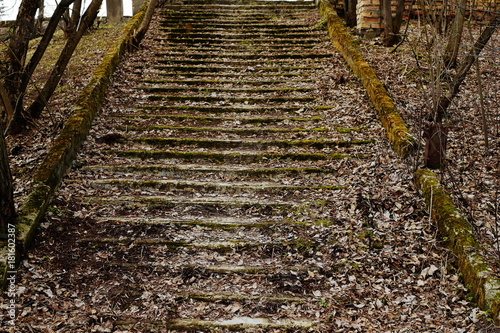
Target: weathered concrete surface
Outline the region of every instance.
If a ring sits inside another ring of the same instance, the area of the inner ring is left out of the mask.
[[[106,0],[107,12],[107,18],[109,23],[114,23],[119,22],[122,20],[123,16],[123,0]]]

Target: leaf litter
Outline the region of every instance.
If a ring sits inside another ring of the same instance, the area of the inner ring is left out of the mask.
[[[122,112],[138,101],[144,101],[144,93],[134,88],[136,76],[154,76],[154,71],[137,72],[136,66],[152,57],[157,46],[152,38],[147,38],[142,49],[126,57],[114,77],[114,84],[102,115],[96,122],[71,174],[56,195],[41,228],[34,247],[20,266],[18,277],[18,307],[17,329],[28,332],[128,332],[114,327],[115,320],[134,317],[161,320],[195,313],[200,317],[229,319],[247,315],[278,318],[316,318],[323,323],[322,331],[337,332],[491,332],[493,327],[471,301],[455,267],[454,258],[439,238],[413,185],[410,167],[394,155],[360,85],[326,41],[317,48],[334,54],[331,65],[316,79],[325,94],[321,103],[335,105],[335,109],[321,112],[327,127],[364,128],[364,132],[347,134],[355,138],[376,138],[376,143],[368,147],[351,149],[371,156],[366,159],[346,159],[338,161],[311,161],[300,164],[332,170],[329,174],[315,176],[311,183],[335,184],[342,187],[331,191],[308,189],[267,194],[268,199],[294,203],[291,209],[257,212],[236,206],[231,212],[233,218],[252,218],[263,213],[269,221],[287,221],[291,223],[274,224],[249,232],[244,226],[227,232],[201,225],[187,228],[184,224],[123,226],[118,219],[112,223],[106,222],[106,216],[140,217],[156,208],[145,206],[131,207],[87,204],[82,198],[118,197],[125,193],[133,196],[135,191],[145,191],[153,195],[196,195],[196,191],[183,190],[175,192],[152,188],[90,187],[85,165],[100,164],[123,166],[138,163],[136,159],[117,159],[101,152],[98,140],[114,130],[106,118]],[[276,308],[265,302],[220,302],[213,306],[200,301],[177,303],[180,293],[188,294],[201,290],[233,295],[261,295],[263,289],[290,295],[305,294],[312,303],[287,303]],[[241,238],[263,244],[261,252],[207,249],[195,253],[188,248],[178,250],[164,244],[146,246],[138,240],[160,239],[162,234],[176,235],[175,241],[193,242],[200,237],[236,241],[240,232]],[[262,274],[232,275],[207,271],[204,267],[221,265],[236,267],[248,262],[275,269],[274,279]],[[181,217],[185,222],[199,218],[200,211],[176,206],[169,211],[157,210],[154,218]],[[273,159],[245,166],[259,168],[293,167],[294,162]],[[84,239],[95,239],[111,233],[123,242],[117,244],[95,243],[90,246],[82,246]],[[213,173],[207,177],[223,181],[246,180],[244,176]],[[218,217],[222,213],[215,208],[205,208],[208,216]],[[290,176],[284,181],[291,184],[304,182],[299,178]],[[142,166],[156,166],[158,161],[142,160]],[[314,138],[322,135],[297,134],[298,138]],[[108,175],[96,171],[92,176],[104,179]],[[242,192],[232,195],[241,199],[249,195]],[[311,112],[308,108],[297,112],[302,116]],[[315,245],[298,244],[305,239]],[[318,17],[309,17],[310,22],[317,23]],[[132,272],[126,265],[135,261]],[[14,169],[23,162],[13,162]],[[231,123],[217,126],[233,127]],[[217,283],[209,277],[218,276]],[[384,53],[379,50],[372,56]],[[341,85],[336,78],[343,78]]]

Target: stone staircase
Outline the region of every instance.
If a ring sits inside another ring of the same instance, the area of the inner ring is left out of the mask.
[[[342,202],[341,193],[350,185],[338,176],[345,162],[369,158],[375,142],[369,128],[341,126],[351,105],[343,96],[360,92],[348,84],[356,81],[350,77],[328,75],[328,70],[340,63],[333,58],[325,32],[318,28],[317,8],[310,2],[274,2],[230,1],[204,2],[187,0],[167,5],[162,9],[145,53],[154,53],[153,62],[143,60],[139,54],[133,57],[133,72],[111,92],[107,117],[99,121],[85,149],[89,157],[77,171],[79,181],[69,180],[66,185],[76,189],[83,213],[90,212],[95,226],[82,233],[79,241],[81,261],[90,272],[84,283],[95,287],[94,299],[111,303],[114,329],[147,332],[202,332],[215,331],[276,332],[323,332],[329,315],[326,298],[331,300],[331,256],[336,255],[334,227],[342,223],[336,211],[351,203]]]

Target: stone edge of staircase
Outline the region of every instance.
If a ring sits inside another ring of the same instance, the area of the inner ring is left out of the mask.
[[[489,266],[480,245],[475,239],[473,231],[468,223],[438,180],[435,173],[427,169],[418,169],[414,175],[415,184],[423,196],[432,218],[442,236],[447,242],[448,246],[457,257],[458,266],[464,282],[473,295],[478,305],[485,311],[489,312],[496,323],[500,324],[500,279]],[[410,135],[406,125],[400,116],[393,102],[372,68],[364,61],[356,43],[345,28],[344,24],[330,3],[326,0],[319,0],[318,5],[321,16],[327,25],[328,31],[333,44],[342,55],[349,66],[360,79],[368,94],[371,102],[378,112],[381,122],[387,133],[388,138],[395,152],[402,158],[406,158],[417,149],[416,140]]]
[[[111,81],[111,76],[127,50],[135,33],[139,28],[145,16],[150,1],[145,1],[139,12],[131,18],[119,36],[117,42],[110,47],[94,72],[91,79],[78,98],[73,108],[72,114],[69,118],[33,177],[30,190],[26,199],[20,207],[16,223],[16,243],[15,254],[12,246],[5,245],[0,247],[0,290],[5,289],[10,282],[16,271],[11,260],[14,255],[16,268],[22,257],[24,257],[33,241],[40,222],[44,216],[53,194],[60,185],[64,176],[68,173],[80,147],[85,140],[90,130],[91,125],[101,108]]]
[[[405,158],[417,149],[416,141],[410,133],[404,121],[399,114],[390,96],[378,78],[375,72],[362,57],[359,47],[345,28],[344,22],[340,19],[332,5],[326,0],[319,0],[319,8],[321,16],[327,24],[328,31],[332,42],[356,76],[358,76],[367,92],[370,100],[377,111],[380,121],[385,129],[388,139],[396,153],[401,157]]]

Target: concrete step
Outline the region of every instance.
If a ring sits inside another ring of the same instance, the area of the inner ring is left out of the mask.
[[[204,138],[206,139],[180,138],[139,138],[130,140],[139,143],[147,144],[154,147],[166,147],[191,146],[201,148],[210,148],[225,149],[229,148],[250,149],[266,149],[274,147],[283,148],[305,147],[309,148],[318,149],[346,147],[357,145],[371,144],[375,142],[374,140],[343,140],[321,139],[295,140],[239,140]]]
[[[232,87],[237,86],[266,86],[271,87],[287,85],[289,86],[295,83],[301,86],[310,88],[314,86],[314,81],[309,79],[305,79],[299,76],[300,80],[293,80],[288,77],[286,80],[282,78],[268,79],[257,78],[253,76],[244,77],[246,76],[237,76],[236,75],[223,77],[219,76],[213,76],[213,78],[185,79],[163,79],[159,78],[153,79],[145,79],[140,82],[155,85],[159,85],[168,87],[172,86],[173,87],[194,86],[201,91],[203,86],[228,86]]]
[[[219,87],[215,88],[211,87],[200,87],[196,86],[182,87],[174,86],[176,87],[170,87],[163,85],[156,85],[152,86],[140,86],[136,88],[149,93],[167,93],[188,94],[193,92],[205,94],[228,94],[232,95],[241,94],[251,94],[266,95],[272,94],[309,93],[315,89],[307,87],[296,87],[298,88],[291,87],[275,88],[271,87],[261,88],[256,87],[242,88],[232,88]]]
[[[280,25],[272,24],[250,24],[236,25],[220,23],[207,24],[203,25],[202,23],[186,24],[179,23],[172,25],[170,21],[164,21],[159,30],[166,33],[188,33],[200,31],[216,34],[220,32],[243,32],[258,33],[270,35],[278,35],[285,34],[289,32],[304,33],[324,31],[313,27],[309,24],[278,24]]]
[[[296,153],[278,152],[246,151],[219,151],[215,152],[199,151],[157,150],[128,150],[109,149],[101,151],[103,154],[131,159],[154,160],[185,161],[194,162],[217,163],[252,163],[265,162],[270,160],[289,161],[331,161],[348,158],[366,158],[366,155],[356,155],[352,156],[344,153]]]
[[[167,192],[180,193],[187,192],[201,194],[208,193],[233,194],[252,193],[257,194],[268,193],[279,193],[289,191],[327,190],[335,190],[342,187],[331,185],[286,185],[267,182],[237,182],[209,181],[170,180],[135,180],[120,178],[122,179],[109,179],[95,180],[90,182],[90,186],[94,188],[111,189],[125,193],[129,189],[137,189],[154,190],[162,192],[167,191]]]
[[[149,101],[176,102],[184,102],[188,103],[193,102],[203,102],[221,105],[228,104],[237,104],[270,105],[277,105],[303,103],[309,103],[314,101],[318,98],[314,96],[279,96],[275,97],[271,96],[267,97],[254,97],[254,95],[244,96],[236,96],[229,94],[224,95],[223,93],[217,96],[197,95],[186,95],[182,96],[178,95],[161,95],[157,94],[148,96]]]
[[[297,48],[303,45],[318,43],[318,38],[306,38],[296,39],[292,37],[288,38],[279,38],[279,39],[268,37],[259,37],[254,38],[243,36],[245,37],[234,37],[230,35],[226,36],[219,36],[219,35],[208,37],[190,38],[189,36],[176,38],[170,38],[167,34],[165,37],[158,40],[168,42],[174,45],[181,44],[191,45],[200,44],[208,44],[212,45],[216,44],[223,49],[225,45],[237,44],[246,45],[256,45],[263,47],[262,43],[266,42],[276,44],[280,44],[292,46]]]
[[[209,56],[205,59],[164,59],[162,58],[157,60],[157,64],[172,65],[177,65],[194,66],[198,65],[207,66],[215,66],[213,65],[222,66],[240,67],[257,66],[263,66],[267,67],[271,66],[277,66],[290,67],[298,64],[303,65],[307,65],[311,63],[315,64],[313,59],[303,59],[298,63],[292,59],[246,59],[243,65],[242,61],[237,59],[212,59]]]
[[[267,167],[220,165],[216,166],[192,164],[178,165],[136,165],[126,164],[124,165],[103,165],[87,166],[82,168],[83,171],[90,172],[97,177],[102,174],[106,174],[111,176],[116,175],[138,177],[142,174],[146,174],[152,177],[167,177],[176,179],[190,177],[210,177],[210,175],[223,175],[230,178],[243,179],[251,178],[256,179],[264,178],[274,180],[287,177],[300,178],[304,178],[319,177],[338,173],[335,169],[324,167],[302,167],[298,166],[289,168],[279,167],[265,168]]]
[[[204,125],[205,126],[209,124],[213,125],[218,124],[236,123],[239,124],[252,124],[260,126],[264,124],[277,124],[281,123],[286,125],[295,123],[300,124],[307,122],[312,123],[316,123],[322,120],[321,116],[302,117],[268,116],[246,116],[227,117],[209,116],[202,116],[182,114],[178,115],[170,115],[144,114],[131,113],[125,114],[115,115],[111,117],[128,123],[126,125],[146,123],[150,121],[155,121],[156,124],[161,124],[158,122],[166,122],[176,124],[180,123],[184,124],[188,123]]]
[[[153,105],[152,103],[148,105],[138,107],[137,110],[142,113],[147,112],[164,114],[167,113],[180,115],[192,114],[221,114],[254,115],[262,116],[265,115],[284,115],[288,114],[299,115],[307,115],[312,117],[317,116],[319,112],[332,110],[331,106],[322,105],[316,106],[303,105],[297,106],[290,106],[276,105],[270,106],[248,105],[235,105],[231,106],[225,105],[171,105]]]
[[[235,317],[228,320],[214,321],[198,319],[177,319],[166,321],[149,321],[129,319],[115,321],[114,326],[122,329],[133,328],[131,327],[152,330],[163,330],[189,332],[195,331],[206,332],[228,331],[243,332],[241,331],[255,332],[255,329],[263,329],[267,331],[274,330],[300,332],[301,329],[305,332],[314,327],[314,323],[305,319],[304,320],[294,319],[286,319],[274,320],[266,318]]]
[[[267,53],[261,52],[257,53],[241,52],[222,52],[218,51],[206,52],[191,52],[186,50],[185,52],[156,53],[155,56],[161,59],[170,58],[182,61],[179,57],[185,57],[189,59],[201,59],[205,60],[208,58],[213,61],[219,61],[223,59],[231,59],[260,60],[265,61],[268,59],[314,59],[331,58],[333,54],[327,53],[298,52],[278,53]]]
[[[107,224],[146,225],[151,225],[162,226],[169,225],[196,226],[218,230],[227,230],[237,228],[265,228],[277,223],[276,221],[268,220],[261,220],[257,218],[243,218],[227,217],[205,218],[190,218],[185,216],[181,218],[169,218],[147,217],[107,217],[98,219],[98,223]]]

